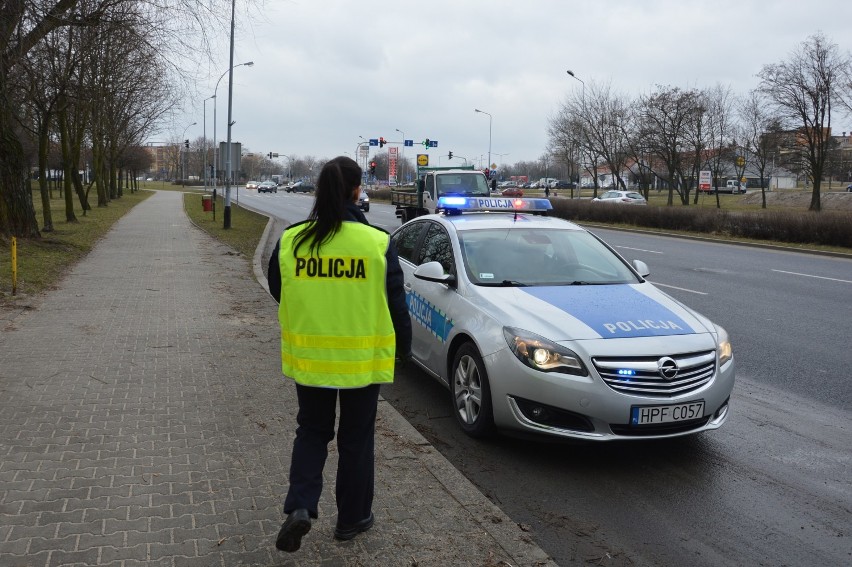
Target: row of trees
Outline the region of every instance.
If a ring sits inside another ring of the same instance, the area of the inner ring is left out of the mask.
[[[49,231],[53,229],[48,188],[48,169],[62,169],[66,221],[75,222],[74,198],[84,212],[91,209],[89,191],[94,188],[98,207],[121,195],[121,171],[146,166],[139,146],[177,105],[182,84],[176,77],[185,76],[178,64],[193,65],[186,57],[172,57],[172,50],[197,54],[205,44],[203,29],[222,21],[214,3],[202,3],[195,0],[169,0],[160,3],[147,0],[0,0],[0,234],[37,238],[40,234],[29,183],[31,167],[38,167],[43,211],[42,230]],[[92,171],[92,182],[85,188],[78,172],[86,166]],[[185,49],[182,42],[194,38],[192,49]],[[51,151],[60,155],[51,164]]]
[[[760,174],[761,185],[777,164],[801,173],[814,184],[810,210],[820,210],[820,189],[835,142],[831,135],[832,119],[852,111],[852,59],[820,33],[805,40],[785,61],[764,66],[759,73],[760,85],[745,96],[735,96],[729,88],[721,86],[705,89],[685,89],[663,85],[636,99],[615,92],[610,85],[591,82],[569,98],[549,124],[550,154],[545,157],[568,169],[571,177],[577,179],[581,174],[593,176],[596,187],[599,170],[609,170],[618,186],[627,187],[626,171],[646,189],[654,178],[663,180],[668,187],[668,204],[672,205],[676,194],[683,205],[690,204],[690,190],[695,189],[699,171],[711,170],[716,184],[730,163],[735,164],[737,177],[741,177],[746,166]]]

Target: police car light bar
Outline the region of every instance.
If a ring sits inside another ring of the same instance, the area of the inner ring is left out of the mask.
[[[489,197],[443,196],[438,198],[436,209],[449,214],[459,214],[463,212],[480,212],[484,211],[499,212],[525,212],[533,214],[544,214],[553,207],[549,199],[539,198],[511,198]]]

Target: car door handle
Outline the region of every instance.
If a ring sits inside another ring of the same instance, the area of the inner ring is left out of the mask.
[[[411,291],[412,289],[412,285],[409,283],[404,283],[404,287],[403,285],[405,291]]]

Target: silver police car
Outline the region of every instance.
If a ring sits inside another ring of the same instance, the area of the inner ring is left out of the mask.
[[[630,264],[599,238],[572,222],[546,215],[552,204],[546,199],[443,197],[438,202],[439,213],[414,218],[391,235],[400,255],[413,331],[412,360],[449,389],[453,415],[468,435],[481,438],[498,430],[596,441],[661,438],[685,435],[718,428],[726,421],[736,371],[728,332],[647,282],[648,266],[636,259]]]

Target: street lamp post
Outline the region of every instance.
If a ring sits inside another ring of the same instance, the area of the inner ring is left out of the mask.
[[[396,131],[401,133],[403,137],[402,151],[401,156],[400,172],[400,176],[404,183],[405,179],[403,173],[403,169],[405,162],[404,158],[405,138],[405,133],[399,129],[395,129]]]
[[[233,73],[234,67],[234,41],[235,19],[235,4],[236,0],[232,0],[231,26],[230,33],[230,49],[229,72],[228,101],[227,136],[226,149],[227,153],[224,210],[223,218],[224,222],[223,229],[231,229],[231,164],[231,155],[232,127],[233,123],[232,116]]]
[[[585,82],[581,79],[575,75],[576,74],[570,69],[565,72],[570,76],[581,83],[582,87],[581,102],[583,108],[583,112],[585,115]],[[580,198],[580,173],[578,170],[577,175],[577,198]],[[579,158],[577,161],[579,168]],[[585,116],[582,117],[585,119]],[[578,154],[578,158],[580,157]],[[579,154],[579,148],[578,151]]]
[[[288,183],[292,183],[292,157],[288,155],[284,154],[279,154],[283,157],[287,158],[288,160]]]
[[[214,202],[215,204],[216,194],[217,180],[219,168],[216,128],[217,94],[219,84],[224,76],[228,74],[232,69],[241,66],[245,66],[250,67],[254,65],[253,60],[230,67],[223,73],[217,81],[212,97],[214,100],[214,166],[213,187],[213,194]]]
[[[188,147],[184,147],[182,152],[183,158],[181,161],[181,166],[182,170],[181,175],[182,186],[186,187],[185,186],[186,172],[186,167],[187,151]],[[197,124],[197,122],[193,122],[186,127],[181,135],[181,139],[184,139],[184,137],[188,128]]]
[[[204,98],[203,121],[203,149],[204,153],[203,164],[203,184],[205,193],[206,193],[208,184],[208,168],[207,159],[208,149],[206,137],[206,102],[211,99],[212,99],[216,96],[214,95],[205,99]]]
[[[475,112],[485,114],[489,116],[489,141],[488,158],[488,162],[487,166],[490,172],[491,158],[491,144],[492,122],[492,115],[489,113],[475,108]]]

